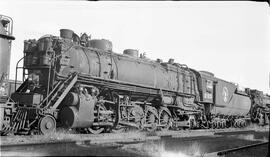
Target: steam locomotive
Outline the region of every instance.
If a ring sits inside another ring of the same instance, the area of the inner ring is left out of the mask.
[[[171,59],[165,63],[161,59],[151,60],[144,55],[133,49],[124,50],[123,54],[113,53],[111,41],[103,39],[92,39],[85,33],[79,36],[69,29],[60,29],[60,37],[50,35],[46,35],[37,40],[24,40],[24,56],[18,63],[23,61],[23,66],[16,69],[22,69],[23,73],[23,82],[7,103],[8,107],[2,107],[2,116],[5,120],[1,127],[1,134],[7,134],[12,133],[21,134],[40,133],[45,134],[55,131],[57,127],[75,129],[81,132],[98,134],[104,132],[117,132],[132,128],[150,131],[189,128],[189,129],[206,128],[245,127],[249,122],[263,125],[269,123],[269,114],[270,96],[256,90],[247,89],[240,89],[236,84],[217,78],[212,73],[205,71],[198,71],[183,64],[176,63]]]

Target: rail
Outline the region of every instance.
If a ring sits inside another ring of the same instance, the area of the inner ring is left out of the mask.
[[[218,152],[217,155],[220,156],[233,152],[240,151],[238,150],[243,150],[249,148],[255,147],[263,145],[267,145],[268,144],[269,146],[269,142],[259,142],[261,143],[252,144],[248,145],[235,148],[223,150]]]

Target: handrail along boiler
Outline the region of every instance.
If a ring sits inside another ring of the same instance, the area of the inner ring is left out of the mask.
[[[45,134],[54,131],[57,127],[74,128],[82,132],[98,134],[102,132],[121,131],[128,128],[134,128],[151,131],[158,129],[162,130],[188,128],[223,128],[232,126],[239,127],[245,126],[250,113],[252,104],[249,91],[238,91],[235,84],[216,78],[212,73],[192,69],[183,64],[175,63],[172,58],[167,62],[163,62],[159,59],[155,61],[148,59],[143,55],[139,56],[138,50],[126,49],[122,55],[112,52],[112,43],[104,39],[100,40],[92,39],[85,33],[79,36],[71,30],[61,28],[59,37],[48,35],[42,37],[38,40],[28,40],[24,42],[24,50],[23,67],[16,67],[23,69],[23,83],[11,97],[16,103],[16,111],[12,114],[10,123],[6,124],[4,133],[12,132],[19,133],[25,133],[40,132]],[[267,107],[264,112],[260,110],[262,123],[267,123]]]

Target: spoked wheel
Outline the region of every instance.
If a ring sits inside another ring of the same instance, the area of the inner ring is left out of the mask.
[[[157,112],[154,110],[147,110],[146,113],[145,121],[146,125],[148,125],[146,128],[147,131],[151,132],[156,130],[158,121]]]
[[[113,129],[113,132],[119,133],[122,132],[131,131],[135,131],[135,132],[143,130],[143,124],[144,116],[144,112],[142,107],[138,105],[133,105],[135,106],[130,107],[127,113],[127,114],[129,114],[125,116],[127,118],[128,115],[129,118],[129,119],[128,123],[137,124],[134,126],[126,126],[119,124]]]
[[[139,130],[143,130],[143,125],[142,127],[143,123],[142,123],[144,116],[144,112],[142,108],[143,107],[141,107],[137,105],[133,106],[135,107],[132,107],[129,113],[130,118],[131,117],[134,117],[134,121],[133,122],[138,126]]]
[[[217,121],[217,129],[221,129],[222,127],[222,125],[220,121]]]
[[[119,124],[119,120],[121,119],[120,117],[124,116],[122,115],[123,113],[121,112],[119,113],[120,115],[117,114],[118,111],[116,110],[114,110],[114,114],[115,113],[113,117],[114,126],[112,127],[111,132],[116,133],[122,133],[126,131],[127,130],[127,126],[126,126]]]
[[[223,129],[226,128],[226,121],[222,121],[222,127]]]
[[[164,111],[166,110],[161,109],[159,113],[159,117],[160,125],[163,125],[159,128],[163,131],[165,131],[169,130],[170,126],[171,128],[171,117],[168,112]]]
[[[87,128],[88,133],[97,134],[98,134],[102,133],[105,129],[104,127],[98,126],[92,126],[89,128]],[[101,111],[105,111],[107,110],[105,106],[103,105],[105,104],[99,104],[95,106],[94,111],[97,112]],[[95,117],[96,121],[94,122],[98,122],[99,118],[98,120],[98,117]],[[97,116],[99,115],[94,115]]]
[[[246,121],[243,122],[243,127],[246,127],[247,125]]]
[[[54,132],[56,128],[56,122],[54,117],[50,115],[47,115],[45,116],[39,120],[39,129],[42,134],[48,134]]]

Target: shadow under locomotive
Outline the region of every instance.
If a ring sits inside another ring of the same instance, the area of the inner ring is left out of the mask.
[[[199,128],[245,127],[249,121],[263,125],[268,123],[270,97],[256,90],[245,89],[241,90],[234,84],[215,77],[212,73],[204,71],[196,71],[183,64],[175,63],[173,59],[163,63],[160,59],[153,61],[139,54],[137,50],[129,49],[125,50],[123,55],[112,52],[112,43],[107,40],[90,39],[88,35],[84,33],[80,37],[70,30],[61,28],[59,37],[48,35],[42,37],[38,40],[28,40],[24,42],[24,57],[17,63],[16,74],[20,68],[23,73],[23,83],[11,97],[1,110],[4,119],[1,125],[1,134],[15,133],[20,134],[41,133],[45,134],[53,131],[58,127],[72,128],[81,132],[97,134],[103,132],[120,132],[132,128],[149,131],[188,128],[192,129]],[[18,66],[23,60],[23,67]]]

